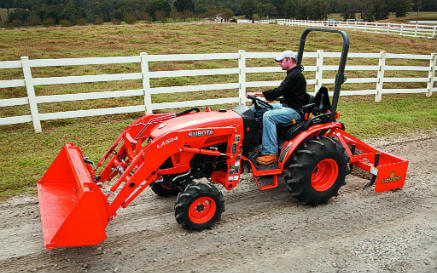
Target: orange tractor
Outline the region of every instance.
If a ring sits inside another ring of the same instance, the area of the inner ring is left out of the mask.
[[[303,107],[302,120],[279,126],[279,162],[269,166],[261,166],[256,163],[257,151],[261,142],[262,120],[245,105],[240,105],[231,110],[212,111],[208,108],[203,112],[193,108],[180,113],[152,114],[144,116],[126,127],[114,143],[96,164],[88,160],[80,149],[72,144],[66,144],[37,185],[45,248],[93,245],[98,244],[106,238],[105,228],[117,213],[119,207],[126,207],[143,191],[148,187],[161,196],[177,195],[174,206],[176,221],[188,230],[201,230],[210,227],[219,220],[225,208],[223,196],[217,185],[229,191],[238,185],[243,168],[251,169],[255,182],[261,191],[277,187],[280,180],[286,184],[292,196],[301,202],[313,205],[324,203],[337,194],[351,168],[355,166],[371,173],[373,177],[365,187],[374,185],[377,193],[403,187],[407,171],[408,161],[369,146],[347,133],[336,109],[341,87],[344,81],[344,73],[349,45],[349,38],[345,32],[325,29],[307,29],[302,34],[296,63],[301,66],[306,37],[312,31],[340,33],[344,41],[335,83],[334,96],[331,104],[327,89],[322,87],[316,95],[308,97],[308,104]],[[268,103],[255,97],[249,96],[256,108],[271,107]],[[271,184],[259,183],[263,178],[270,178]],[[194,182],[201,178],[207,178],[209,183]],[[110,189],[103,188],[103,183],[112,183]]]

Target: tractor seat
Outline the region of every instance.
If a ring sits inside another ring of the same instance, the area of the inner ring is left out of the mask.
[[[291,121],[290,123],[278,124],[276,125],[279,139],[286,140],[290,140],[303,130],[306,126],[305,114],[313,113],[315,115],[322,113],[326,113],[331,108],[328,91],[326,87],[321,87],[317,93],[315,97],[307,93],[306,94],[307,99],[305,104],[300,111],[301,119],[294,124]]]
[[[301,117],[300,120],[304,120],[305,114],[311,112],[311,111],[314,106],[314,104],[313,106],[315,98],[313,95],[306,93],[306,102],[302,109],[298,111]],[[287,130],[293,126],[294,125],[291,120],[290,123],[277,124],[277,127],[278,131],[281,130]]]

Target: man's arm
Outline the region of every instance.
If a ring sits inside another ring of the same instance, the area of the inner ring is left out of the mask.
[[[290,89],[291,81],[292,83],[293,73],[289,74],[291,75],[287,75],[287,77],[282,82],[279,87],[271,90],[264,91],[263,93],[264,97],[268,100],[274,100],[280,97],[281,96]]]

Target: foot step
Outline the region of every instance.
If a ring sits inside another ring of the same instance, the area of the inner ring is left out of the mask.
[[[254,165],[255,166],[257,170],[266,170],[279,169],[278,162],[273,163],[269,165],[264,165],[258,164],[255,160]]]

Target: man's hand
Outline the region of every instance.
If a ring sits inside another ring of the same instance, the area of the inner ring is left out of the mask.
[[[251,93],[247,93],[247,95],[251,95],[257,97],[264,97],[263,93],[261,92],[249,92]]]

